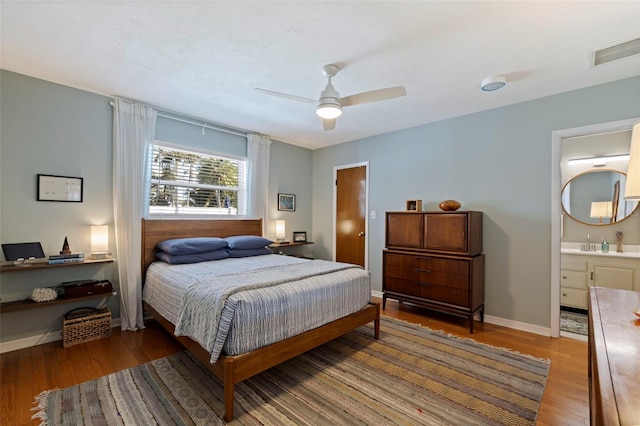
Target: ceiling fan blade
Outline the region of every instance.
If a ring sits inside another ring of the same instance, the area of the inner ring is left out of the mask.
[[[315,103],[318,101],[311,99],[297,96],[269,90],[258,88],[253,88],[254,91],[269,95],[274,96],[280,97],[292,100],[310,103]]]
[[[336,119],[323,119],[323,127],[325,131],[333,130],[335,127],[336,123]]]
[[[348,96],[338,99],[338,100],[343,107],[360,104],[380,101],[394,98],[404,96],[407,94],[406,90],[402,85],[394,87],[365,92]]]

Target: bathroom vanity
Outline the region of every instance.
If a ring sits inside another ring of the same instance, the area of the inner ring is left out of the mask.
[[[602,287],[636,291],[640,291],[640,246],[625,246],[623,253],[615,252],[615,244],[612,251],[602,253],[598,244],[596,251],[580,251],[580,244],[563,243],[561,249],[561,287],[560,302],[561,306],[583,309],[588,309],[588,287]]]

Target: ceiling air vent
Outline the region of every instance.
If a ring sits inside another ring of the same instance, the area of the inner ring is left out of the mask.
[[[593,51],[593,66],[596,66],[635,55],[640,54],[640,37],[626,42],[621,43],[602,49]]]

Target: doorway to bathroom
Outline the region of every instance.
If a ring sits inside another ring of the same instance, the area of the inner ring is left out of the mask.
[[[613,214],[605,213],[601,216],[590,211],[599,200],[587,200],[584,205],[569,205],[569,200],[576,197],[581,190],[579,185],[568,185],[576,176],[587,175],[589,179],[602,176],[613,182],[625,179],[608,177],[619,171],[624,178],[628,162],[602,164],[602,160],[595,162],[586,162],[576,168],[575,161],[570,167],[567,160],[612,156],[612,149],[629,152],[628,146],[614,148],[616,139],[626,139],[626,144],[630,143],[632,126],[639,118],[556,131],[552,132],[552,169],[551,236],[551,279],[550,312],[551,337],[558,337],[562,335],[587,337],[574,331],[585,329],[589,286],[594,285],[595,263],[589,260],[589,254],[581,250],[583,246],[590,250],[592,246],[601,254],[601,238],[615,239],[616,228],[627,230],[632,243],[638,244],[640,237],[638,222],[640,218],[613,217]],[[636,212],[638,204],[628,206],[617,194],[623,213]],[[612,202],[612,198],[607,194],[607,199]]]

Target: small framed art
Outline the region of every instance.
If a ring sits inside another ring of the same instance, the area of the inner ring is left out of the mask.
[[[293,194],[288,194],[278,193],[278,211],[295,211],[295,200],[296,196]]]
[[[37,174],[37,201],[79,202],[83,202],[83,178],[79,177],[74,177]]]
[[[306,232],[293,232],[293,242],[307,242],[307,236]]]
[[[409,211],[422,211],[422,200],[407,200],[406,203],[406,210]]]

